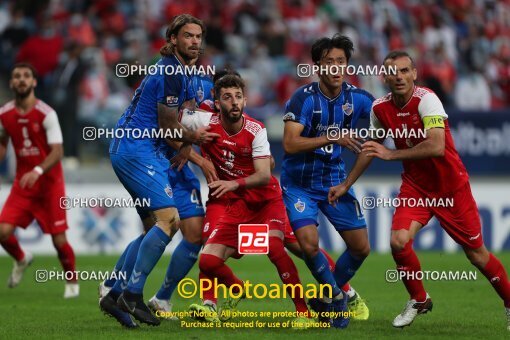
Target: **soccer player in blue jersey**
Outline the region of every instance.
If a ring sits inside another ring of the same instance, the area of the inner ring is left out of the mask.
[[[147,232],[132,242],[125,253],[122,269],[130,278],[125,288],[123,280],[118,280],[110,291],[100,302],[101,310],[114,317],[125,327],[137,327],[125,312],[129,313],[141,322],[153,325],[159,325],[160,321],[153,315],[143,301],[143,288],[147,277],[161,256],[172,237],[178,229],[178,217],[173,190],[168,179],[169,160],[165,157],[169,147],[164,138],[135,138],[130,134],[125,133],[123,137],[112,140],[110,147],[110,156],[113,168],[119,179],[134,199],[150,199],[150,208],[136,208]],[[180,129],[182,133],[183,148],[189,152],[190,143],[198,144],[208,142],[218,136],[203,129],[192,131],[185,128],[178,122],[178,109],[189,100],[194,101],[195,94],[190,85],[190,77],[179,72],[171,75],[160,73],[146,76],[136,91],[131,103],[117,124],[116,129],[153,131],[159,129],[175,131]],[[162,57],[156,65],[183,70],[185,65],[191,65],[198,58],[204,27],[201,21],[189,15],[177,16],[166,31],[167,43],[161,50]]]
[[[370,249],[365,220],[353,190],[341,198],[335,206],[328,203],[328,192],[330,188],[344,181],[346,175],[341,154],[344,147],[358,153],[361,149],[359,141],[350,134],[342,135],[341,130],[353,128],[361,117],[368,119],[374,98],[367,92],[344,82],[342,72],[334,72],[346,66],[353,51],[353,44],[350,38],[336,34],[333,38],[321,38],[312,45],[311,53],[313,62],[320,67],[319,82],[314,82],[301,87],[294,93],[286,105],[284,120],[285,124],[283,142],[285,153],[282,169],[281,182],[285,204],[292,227],[304,254],[305,261],[315,278],[322,284],[331,284],[334,296],[310,300],[311,307],[319,311],[345,309],[347,298],[340,288],[352,278],[369,253]],[[319,208],[346,242],[347,248],[337,261],[333,274],[329,269],[326,257],[319,250],[319,237],[317,229],[317,217]],[[346,320],[333,320],[334,327],[343,324]]]

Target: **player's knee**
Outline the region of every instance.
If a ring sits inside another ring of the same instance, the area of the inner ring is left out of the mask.
[[[210,273],[214,273],[216,269],[217,269],[223,265],[224,261],[218,257],[214,255],[208,254],[201,254],[199,260],[199,269],[203,272],[207,274]]]
[[[390,245],[393,253],[394,252],[399,252],[403,250],[408,242],[409,242],[409,239],[406,234],[402,233],[395,233],[391,235]]]
[[[61,234],[56,234],[52,235],[52,241],[55,248],[58,249],[62,247],[67,241],[65,233],[59,233]]]
[[[268,256],[271,262],[275,262],[281,258],[282,257],[286,255],[283,242],[279,237],[269,237],[269,251]]]
[[[468,259],[474,266],[478,268],[482,268],[486,265],[489,255],[480,249],[464,249],[465,253]]]
[[[13,231],[13,229],[10,224],[1,223],[0,226],[0,241],[6,241],[11,235]]]
[[[360,247],[355,249],[351,249],[349,250],[352,255],[358,258],[364,258],[368,257],[369,254],[371,249],[369,244],[368,243]]]
[[[319,248],[318,244],[310,243],[306,243],[308,244],[301,245],[302,250],[304,254],[308,257],[315,257],[319,252]]]

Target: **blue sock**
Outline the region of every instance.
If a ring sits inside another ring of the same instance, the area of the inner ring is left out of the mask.
[[[135,265],[126,289],[131,293],[136,294],[142,294],[146,279],[162,255],[166,247],[171,240],[171,238],[161,229],[157,226],[153,226],[146,235],[141,243]]]
[[[110,277],[110,278],[104,281],[104,285],[108,287],[113,287],[115,283],[117,280],[118,274],[121,270],[125,260],[125,258],[129,248],[134,241],[130,242],[118,260]]]
[[[119,273],[123,273],[125,278],[126,279],[117,279],[110,292],[113,298],[117,299],[118,297],[126,287],[129,279],[133,270],[134,265],[136,260],[140,245],[144,237],[143,233],[137,238],[130,243],[125,252],[125,259],[121,269]]]
[[[188,273],[198,259],[198,253],[201,249],[201,245],[197,245],[189,242],[184,239],[182,240],[173,252],[170,263],[167,270],[165,280],[160,289],[156,295],[157,298],[163,300],[170,300],[171,296],[177,285]]]
[[[327,259],[323,253],[319,251],[317,255],[311,258],[304,256],[304,260],[306,264],[310,270],[315,279],[321,284],[327,284],[331,285],[332,289],[332,294],[331,298],[337,296],[341,291],[337,284],[332,272],[329,269],[329,265]]]
[[[336,263],[335,267],[334,276],[337,283],[340,288],[346,283],[351,280],[351,279],[362,264],[366,258],[357,258],[352,255],[348,250],[345,250],[343,254],[339,258]]]

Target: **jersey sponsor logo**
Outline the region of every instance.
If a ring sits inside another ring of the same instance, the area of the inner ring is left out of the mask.
[[[28,121],[30,120],[23,118],[19,118],[18,121],[18,123],[22,124],[30,122]]]
[[[241,254],[269,254],[269,226],[266,224],[240,224],[238,227],[238,252]]]
[[[410,114],[410,112],[400,112],[402,113],[397,113],[397,117],[402,117],[409,116]]]
[[[306,204],[299,199],[298,200],[294,205],[295,209],[300,213],[301,213],[305,210]]]
[[[166,186],[164,190],[168,197],[173,198],[173,191],[169,184],[166,184]]]
[[[490,281],[492,284],[496,283],[500,281],[500,277],[496,277],[498,276],[491,278]]]
[[[291,112],[286,113],[283,117],[283,121],[292,121],[296,120],[295,114]]]
[[[346,103],[342,105],[342,109],[345,115],[350,116],[352,114],[353,110],[353,104],[349,103]]]
[[[226,144],[235,146],[236,144],[237,143],[227,140],[223,140],[223,143]]]

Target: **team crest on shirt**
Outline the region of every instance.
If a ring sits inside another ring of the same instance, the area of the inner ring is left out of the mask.
[[[33,131],[37,133],[38,132],[40,131],[40,125],[37,123],[33,123],[32,128],[33,126]]]
[[[302,213],[305,209],[305,203],[303,202],[299,199],[298,200],[294,205],[295,209],[300,213]]]
[[[164,190],[168,197],[173,198],[173,191],[169,184],[167,184]]]
[[[167,95],[166,100],[167,105],[173,105],[178,103],[178,97],[174,96],[168,96]]]
[[[342,109],[344,113],[344,114],[348,116],[352,114],[353,110],[353,104],[349,103],[346,103],[342,105]]]

